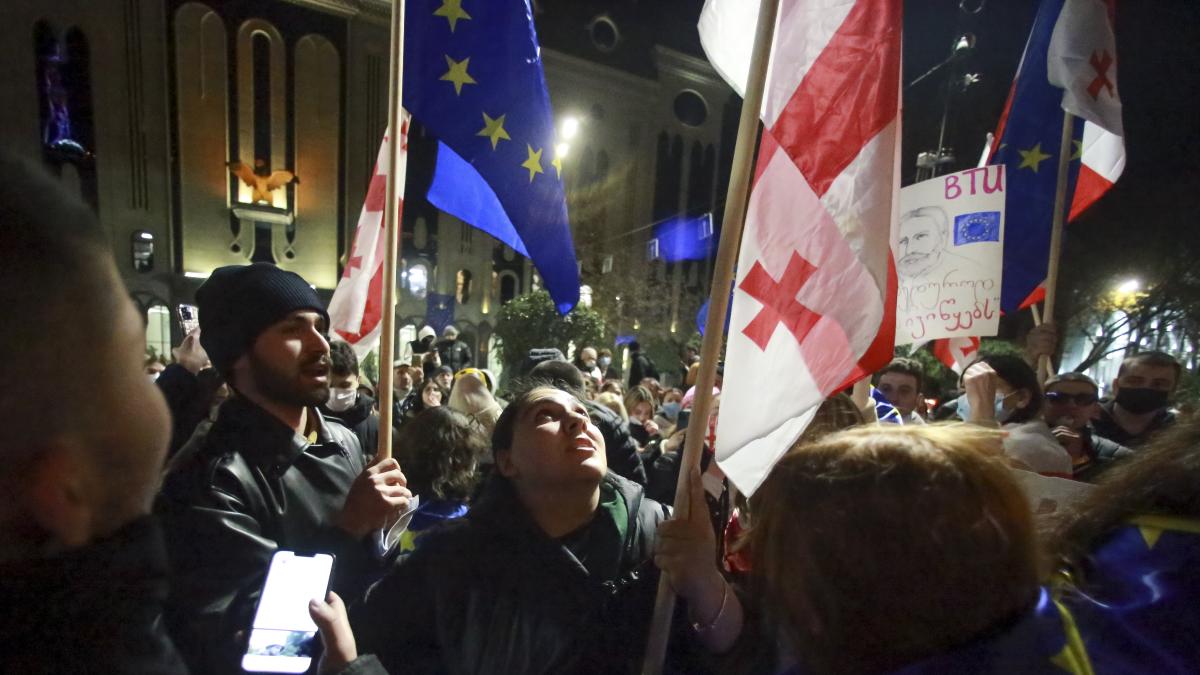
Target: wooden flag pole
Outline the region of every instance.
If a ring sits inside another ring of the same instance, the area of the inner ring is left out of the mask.
[[[387,158],[386,199],[384,211],[384,234],[386,242],[383,275],[382,324],[380,338],[378,397],[379,403],[379,429],[376,461],[392,457],[393,406],[394,392],[393,388],[395,348],[395,320],[397,261],[399,254],[399,235],[397,183],[399,150],[404,136],[401,124],[401,105],[403,64],[404,0],[393,0],[392,4],[389,83],[390,81],[387,132],[389,137]]]
[[[1054,315],[1063,241],[1069,168],[1071,159],[1074,123],[1074,115],[1064,111],[1059,157],[1056,189],[1045,292],[1045,301],[1041,318],[1043,323],[1054,323]],[[1050,356],[1042,354],[1038,364],[1039,379],[1044,383],[1054,372]]]
[[[767,70],[778,9],[779,0],[761,0],[745,95],[740,118],[720,240],[714,269],[693,406],[680,465],[674,508],[677,517],[685,517],[689,510],[690,471],[700,465],[703,443],[707,435],[717,365],[723,341],[725,318],[728,312],[735,270],[745,218]],[[666,575],[661,575],[642,670],[643,675],[658,675],[662,672],[675,604],[675,596]]]

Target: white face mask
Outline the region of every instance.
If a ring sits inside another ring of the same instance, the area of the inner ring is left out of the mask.
[[[328,409],[333,412],[343,412],[351,408],[357,400],[357,388],[331,388],[329,398],[327,404]]]
[[[600,357],[598,361],[600,368],[606,368],[611,364],[611,359],[607,357]]]

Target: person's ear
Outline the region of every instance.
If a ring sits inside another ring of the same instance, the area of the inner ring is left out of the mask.
[[[1016,393],[1016,400],[1015,409],[1022,409],[1027,408],[1030,404],[1032,399],[1032,395],[1028,389],[1019,389]]]
[[[512,479],[518,476],[519,472],[515,464],[512,460],[511,453],[511,449],[499,450],[495,453],[496,467],[500,474],[506,478]]]
[[[93,491],[88,489],[88,481],[97,477],[88,475],[88,466],[77,447],[68,441],[52,440],[38,450],[38,456],[31,465],[22,499],[26,511],[42,530],[49,533],[57,545],[75,549],[86,544],[94,537],[96,515]]]

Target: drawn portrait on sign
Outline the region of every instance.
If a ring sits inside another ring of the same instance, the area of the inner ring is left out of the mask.
[[[898,248],[899,259],[897,265],[900,277],[907,281],[931,279],[944,279],[948,275],[972,265],[972,261],[952,252],[948,216],[941,206],[922,206],[901,215]]]

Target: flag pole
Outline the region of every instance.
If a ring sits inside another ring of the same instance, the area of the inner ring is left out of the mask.
[[[736,265],[745,218],[767,71],[779,0],[761,0],[743,106],[741,111],[721,234],[714,268],[694,400],[679,470],[674,508],[677,518],[689,513],[690,471],[699,466],[712,403],[712,393],[723,340],[725,318],[728,312]],[[642,670],[643,675],[658,675],[662,672],[676,599],[666,575],[661,575]]]
[[[400,168],[398,164],[399,150],[404,136],[400,121],[402,88],[404,19],[404,0],[392,0],[389,85],[387,174],[384,219],[385,254],[383,266],[383,280],[382,324],[380,338],[379,377],[378,389],[379,399],[379,430],[376,460],[392,457],[393,405],[394,392],[393,385],[394,371],[396,286],[399,237],[397,179]]]
[[[1043,323],[1053,323],[1062,250],[1066,208],[1066,198],[1074,124],[1074,116],[1069,112],[1064,112],[1060,146],[1056,189],[1045,293],[1045,299],[1041,318]],[[1038,364],[1039,379],[1044,382],[1054,373],[1050,355],[1042,355]]]

